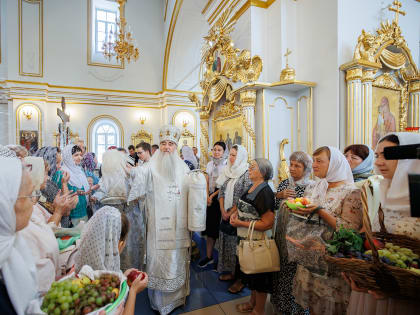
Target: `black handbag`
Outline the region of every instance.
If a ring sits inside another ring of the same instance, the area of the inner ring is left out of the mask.
[[[232,236],[236,236],[237,234],[237,229],[230,224],[229,221],[224,220],[222,219],[220,223],[219,230],[228,235]]]

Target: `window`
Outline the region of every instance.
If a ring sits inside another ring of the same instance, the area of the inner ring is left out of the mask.
[[[103,9],[96,8],[95,17],[95,50],[97,53],[103,51],[103,46],[104,42],[109,40],[110,33],[115,34],[116,29],[116,25],[117,11],[111,11]]]
[[[113,120],[109,119],[101,119],[96,122],[91,130],[92,148],[93,152],[96,154],[99,163],[102,163],[102,156],[108,147],[112,146],[121,147],[120,140],[120,131],[117,125]]]

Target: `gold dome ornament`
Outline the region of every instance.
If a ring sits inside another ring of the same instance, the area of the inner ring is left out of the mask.
[[[292,81],[296,79],[295,69],[289,67],[288,62],[288,56],[293,52],[290,50],[288,48],[284,56],[286,57],[286,68],[285,68],[281,71],[280,80],[281,81]]]

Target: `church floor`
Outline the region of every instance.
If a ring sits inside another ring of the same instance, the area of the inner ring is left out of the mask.
[[[202,269],[197,266],[198,260],[191,264],[190,276],[191,274],[190,287],[191,291],[184,307],[179,307],[170,314],[176,315],[180,314],[199,315],[233,315],[240,314],[235,309],[235,305],[249,299],[250,291],[245,288],[240,294],[232,294],[227,291],[232,282],[223,282],[218,280],[219,274],[212,270],[213,266],[208,266]],[[151,309],[147,294],[147,289],[137,296],[135,315],[154,315],[158,314]],[[205,251],[205,240],[195,233],[193,238],[199,247],[203,258]],[[266,315],[274,314],[269,302],[267,302],[266,309]]]

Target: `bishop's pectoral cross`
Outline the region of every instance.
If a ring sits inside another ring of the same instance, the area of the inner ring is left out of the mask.
[[[66,124],[70,121],[70,117],[69,115],[65,113],[66,106],[64,97],[62,97],[61,102],[61,109],[57,107],[57,113],[58,117],[63,121],[59,125],[59,134],[60,148],[62,149],[68,144],[67,137],[68,139],[67,134],[68,132]]]
[[[288,57],[292,52],[293,51],[289,50],[289,48],[287,48],[286,53],[284,55],[286,58],[286,68],[288,68]]]
[[[391,11],[395,12],[395,17],[394,21],[398,24],[398,15],[400,14],[404,16],[405,16],[406,13],[405,12],[400,10],[401,6],[402,8],[402,3],[399,1],[395,0],[392,5],[389,6],[388,10]],[[394,6],[395,4],[396,8],[392,7],[393,4]]]

